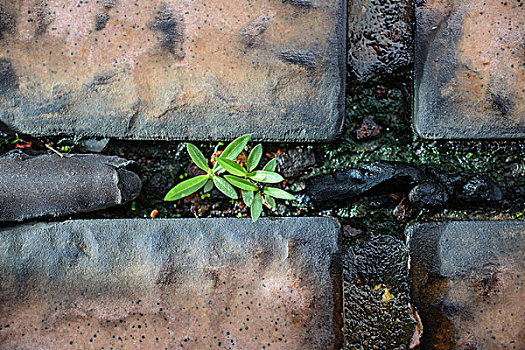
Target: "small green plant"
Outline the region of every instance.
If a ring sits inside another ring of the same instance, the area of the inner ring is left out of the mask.
[[[295,200],[295,196],[279,188],[267,186],[267,184],[276,184],[281,182],[285,179],[279,174],[275,172],[276,164],[276,159],[271,160],[260,170],[255,170],[259,164],[263,154],[263,146],[259,144],[253,148],[248,157],[246,164],[246,168],[234,161],[245,148],[252,135],[248,134],[240,137],[231,142],[217,159],[214,166],[210,167],[207,160],[199,149],[191,143],[187,143],[187,151],[195,165],[207,173],[181,182],[169,191],[165,197],[164,201],[175,201],[193,194],[204,187],[204,193],[211,191],[214,187],[234,201],[239,198],[236,188],[240,189],[243,202],[250,208],[252,221],[257,221],[263,211],[263,203],[272,208],[276,206],[275,199]],[[230,174],[223,175],[226,172]]]

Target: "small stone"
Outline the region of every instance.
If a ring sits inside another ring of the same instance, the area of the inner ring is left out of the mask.
[[[371,140],[381,137],[382,127],[377,124],[372,117],[367,117],[363,119],[361,124],[356,131],[356,138],[359,140]]]
[[[100,153],[104,151],[107,147],[109,143],[110,139],[87,139],[81,141],[80,146],[82,150],[82,151],[92,153]]]
[[[362,230],[358,229],[348,225],[344,225],[343,228],[343,237],[348,239],[357,237],[361,235],[362,234]]]
[[[381,194],[409,190],[422,181],[424,177],[422,172],[418,169],[405,163],[399,162],[394,162],[381,161],[377,162],[365,163],[359,168],[354,168],[337,171],[333,174],[316,176],[311,178],[306,181],[306,194],[315,202],[325,202],[329,201],[350,199],[363,194]]]
[[[447,191],[439,182],[427,180],[417,185],[413,188],[409,194],[410,203],[419,208],[434,209],[442,208],[446,204],[449,199],[449,195]]]
[[[29,156],[19,151],[13,151],[0,156],[0,221],[20,221],[47,216],[57,217],[103,209],[129,202],[139,195],[141,188],[141,181],[137,174],[125,168],[133,163],[122,158],[96,155],[84,155],[74,154],[62,158],[55,154],[49,154],[37,156]]]
[[[277,166],[278,172],[286,178],[293,178],[308,173],[305,171],[309,168],[313,167],[316,163],[315,153],[312,150],[304,148],[298,148],[296,149],[292,149],[277,157]]]
[[[412,290],[413,300],[418,309],[424,328],[421,344],[421,349],[525,349],[525,341],[523,327],[525,320],[525,266],[523,255],[525,248],[525,222],[437,222],[411,225],[407,231],[411,261]]]
[[[477,176],[472,178],[465,184],[462,187],[455,199],[457,202],[464,203],[475,204],[497,202],[501,201],[503,197],[501,190],[491,179],[485,176]]]

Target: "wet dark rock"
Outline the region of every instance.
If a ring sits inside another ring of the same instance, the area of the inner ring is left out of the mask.
[[[366,81],[374,77],[385,73],[389,74],[397,70],[410,65],[413,61],[412,49],[413,45],[413,24],[414,18],[413,1],[381,0],[357,0],[349,2],[348,29],[348,72],[359,81]]]
[[[297,177],[304,174],[307,169],[314,166],[316,163],[315,152],[314,154],[313,150],[302,148],[292,149],[277,157],[277,168],[280,174],[281,174],[286,178],[290,178]]]
[[[141,181],[135,173],[125,168],[133,163],[122,158],[97,155],[73,155],[62,158],[55,154],[51,154],[36,156],[30,156],[18,151],[12,151],[0,157],[0,221],[19,221],[47,216],[63,216],[77,213],[93,211],[123,204],[135,198],[139,195],[141,187]]]
[[[489,178],[485,176],[477,176],[472,178],[467,182],[465,183],[457,194],[455,200],[460,203],[477,204],[494,202],[498,202],[502,200],[502,193],[498,185]]]
[[[332,174],[316,176],[311,178],[306,181],[306,193],[315,202],[324,202],[328,201],[349,199],[364,194],[373,194],[390,193],[409,190],[422,181],[424,176],[422,172],[418,169],[405,163],[399,162],[394,162],[380,161],[378,162],[364,163],[360,168],[354,169],[341,170]]]
[[[0,229],[0,308],[3,314],[0,329],[0,349],[60,349],[93,347],[109,349],[117,344],[122,349],[188,348],[195,349],[226,349],[232,347],[243,349],[261,349],[270,344],[277,349],[342,349],[342,315],[340,226],[336,220],[328,218],[313,218],[261,219],[255,223],[248,219],[225,219],[125,220],[84,220],[26,225]]]
[[[410,302],[408,276],[408,251],[405,245],[391,236],[383,235],[372,235],[369,240],[349,248],[343,258],[344,280],[345,334],[345,349],[408,349],[413,336],[416,322],[413,318],[409,303]]]
[[[372,117],[365,117],[356,130],[356,138],[359,140],[371,140],[381,137],[382,127],[376,123]]]
[[[525,297],[525,261],[522,256],[525,249],[525,222],[443,222],[435,223],[416,224],[407,229],[411,261],[412,296],[424,324],[421,349],[525,349],[525,337],[523,331],[525,320],[525,305],[523,301]]]
[[[164,172],[159,172],[154,174],[145,186],[145,194],[152,198],[162,199],[166,194],[175,184],[174,178],[171,174]]]
[[[434,180],[429,180],[417,185],[413,188],[409,194],[409,198],[411,203],[415,206],[419,208],[434,209],[442,208],[449,199],[449,195],[446,189],[443,185],[438,182]]]

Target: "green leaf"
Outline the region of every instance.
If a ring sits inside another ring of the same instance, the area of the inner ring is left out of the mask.
[[[235,176],[230,175],[226,175],[224,176],[227,181],[234,186],[239,188],[243,190],[252,191],[257,191],[259,190],[258,186],[249,181]]]
[[[202,153],[197,147],[190,143],[187,143],[187,150],[190,157],[197,166],[201,169],[207,172],[209,169],[209,167],[206,159]]]
[[[276,203],[274,199],[275,198],[273,198],[268,195],[266,195],[265,198],[266,203],[272,208],[276,208]]]
[[[254,196],[254,192],[250,191],[241,190],[243,202],[250,208],[253,201]]]
[[[251,134],[246,134],[236,139],[229,144],[222,153],[219,158],[225,158],[230,160],[234,160],[243,150],[251,137]],[[214,167],[214,170],[218,169],[220,164],[217,162]]]
[[[234,188],[224,179],[218,176],[214,176],[213,179],[215,186],[224,194],[229,197],[233,199],[237,199],[239,197],[238,196]]]
[[[258,145],[254,147],[250,153],[248,158],[247,161],[247,168],[249,172],[253,171],[258,165],[262,156],[263,152],[263,148],[261,144],[258,144]]]
[[[214,186],[213,180],[211,178],[206,184],[203,191],[205,192],[203,193],[206,193],[212,190]]]
[[[227,171],[232,174],[235,175],[243,177],[247,175],[248,173],[245,168],[240,165],[232,160],[227,159],[217,158],[217,162]]]
[[[263,171],[267,171],[274,172],[276,168],[277,163],[277,159],[275,158],[274,158],[267,163],[263,169]]]
[[[251,208],[251,212],[252,222],[256,222],[260,216],[262,212],[262,197],[260,192],[259,192],[257,193],[256,193],[252,202]]]
[[[264,193],[270,196],[281,199],[290,200],[296,200],[295,196],[283,190],[277,188],[269,187],[265,187],[263,190]]]
[[[169,191],[166,195],[164,199],[166,201],[174,201],[182,198],[188,196],[197,191],[204,186],[209,178],[208,175],[202,175],[189,179],[177,185]]]
[[[256,171],[249,174],[248,177],[256,181],[267,183],[278,183],[284,180],[282,176],[277,173],[268,171]]]

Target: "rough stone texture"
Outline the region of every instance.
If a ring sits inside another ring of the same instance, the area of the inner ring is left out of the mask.
[[[344,277],[345,343],[345,349],[408,349],[413,336],[416,322],[413,317],[409,303],[410,299],[408,277],[408,251],[405,245],[391,236],[381,235],[373,235],[369,240],[349,248],[343,259]]]
[[[448,1],[431,0],[419,1],[416,10],[417,23],[414,124],[416,132],[422,137],[436,139],[525,138],[525,97],[523,83],[525,79],[525,48],[522,41],[525,36],[525,8],[520,0],[502,1],[454,0]]]
[[[307,169],[312,167],[316,164],[316,160],[314,151],[310,149],[302,148],[292,149],[277,157],[277,168],[280,174],[281,174],[286,178],[290,178],[297,177],[306,173],[307,173]]]
[[[362,82],[383,74],[389,74],[399,69],[409,66],[413,61],[413,0],[354,0],[349,2],[348,19],[348,70],[351,76]]]
[[[327,218],[301,218],[297,219],[261,219],[255,224],[248,219],[109,220],[71,221],[60,223],[28,225],[0,230],[0,273],[2,280],[0,287],[0,310],[2,317],[0,332],[0,349],[63,349],[85,347],[97,349],[172,349],[179,348],[202,349],[338,349],[342,347],[340,227],[336,220]]]
[[[357,169],[354,168],[338,171],[333,174],[315,176],[306,181],[306,194],[315,202],[325,202],[329,201],[349,199],[365,193],[390,193],[403,190],[409,190],[422,180],[424,175],[419,169],[402,162],[396,162],[380,161],[378,162],[363,163],[361,167]]]
[[[0,157],[0,221],[19,221],[46,216],[61,216],[107,208],[125,203],[137,197],[141,189],[141,181],[136,173],[124,169],[133,162],[117,157],[94,155],[73,155],[62,158],[55,154],[50,154],[38,156],[30,156],[18,151],[12,151]]]
[[[229,139],[251,131],[256,139],[305,141],[332,140],[341,132],[344,113],[346,30],[346,0],[273,1],[225,0],[206,2],[183,0],[119,1],[112,2],[51,0],[44,1],[15,0],[0,2],[0,122],[10,129],[39,136],[63,133],[92,136],[137,139]]]
[[[525,284],[525,222],[443,222],[439,223],[417,224],[408,229],[414,302],[419,309],[424,327],[421,349],[525,349],[525,334],[523,326],[525,322]]]

